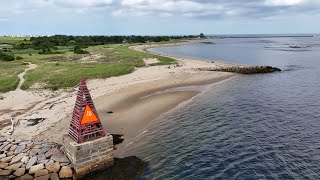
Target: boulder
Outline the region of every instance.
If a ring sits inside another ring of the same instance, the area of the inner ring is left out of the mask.
[[[13,156],[6,157],[1,159],[0,161],[5,162],[6,163],[11,161],[14,156],[12,155]]]
[[[22,158],[26,156],[26,154],[22,153],[20,154],[19,154],[13,157],[10,163],[11,164],[13,164],[21,161]]]
[[[20,168],[18,169],[14,172],[15,177],[16,176],[19,177],[25,174],[25,170],[27,169],[23,168]]]
[[[28,156],[24,156],[21,160],[21,162],[23,162],[25,164],[29,161],[29,157]]]
[[[12,170],[16,170],[20,168],[23,163],[22,162],[18,162],[20,163],[13,164],[5,168],[5,169]]]
[[[7,151],[11,148],[12,144],[8,144],[2,148],[1,151]]]
[[[39,154],[44,154],[51,149],[48,147],[42,147],[40,150]]]
[[[50,175],[50,179],[53,180],[59,180],[60,179],[57,173],[53,173]]]
[[[28,174],[26,174],[22,176],[18,179],[23,180],[33,180],[34,178],[34,177]]]
[[[14,151],[9,151],[8,153],[7,151],[7,156],[11,156],[14,155]]]
[[[48,171],[49,170],[43,169],[42,170],[36,171],[34,177],[37,177],[47,175],[49,174]]]
[[[19,145],[15,150],[14,154],[18,154],[22,152],[24,149],[25,151],[26,145]]]
[[[37,155],[38,161],[39,163],[39,161],[46,160],[46,158],[44,154],[39,154],[41,155]]]
[[[1,154],[0,157],[0,159],[6,157],[6,154]]]
[[[51,172],[58,172],[60,170],[60,166],[59,162],[56,162],[46,167],[46,169],[50,171]]]
[[[59,177],[62,178],[71,178],[73,176],[72,169],[70,167],[64,166],[63,166],[60,171],[59,173]]]
[[[9,163],[1,162],[0,160],[0,168],[4,169],[6,167],[10,164]]]
[[[36,177],[35,176],[34,180],[48,180],[50,176],[48,173],[47,175]]]
[[[56,153],[54,153],[51,158],[52,160],[57,161],[61,163],[69,163],[70,162],[66,155],[60,152]]]
[[[9,176],[12,172],[14,170],[3,170],[0,172],[0,176]]]
[[[40,150],[40,149],[33,148],[35,149],[31,149],[29,153],[29,156],[33,156],[37,155]]]
[[[44,165],[42,162],[41,164],[35,165],[30,167],[29,172],[29,174],[33,174],[40,170],[44,169]]]
[[[17,145],[13,145],[11,146],[9,151],[14,151],[17,147]]]
[[[48,158],[52,156],[54,154],[60,153],[60,150],[59,150],[55,148],[54,148],[52,149],[51,149],[45,153],[45,157]]]
[[[31,158],[28,162],[26,166],[26,169],[28,169],[32,166],[37,162],[37,156],[35,156]]]

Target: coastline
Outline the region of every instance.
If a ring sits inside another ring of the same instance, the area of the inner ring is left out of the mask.
[[[196,86],[212,84],[229,78],[235,76],[235,73],[221,72],[197,72],[192,70],[193,68],[206,67],[214,67],[219,64],[195,60],[178,58],[174,57],[181,66],[168,69],[167,66],[157,66],[138,68],[132,73],[127,75],[105,79],[100,79],[88,80],[87,83],[105,130],[107,132],[111,134],[123,134],[125,140],[123,144],[130,142],[130,140],[140,134],[147,124],[160,115],[176,107],[180,104],[190,99],[199,93],[202,89],[190,89],[167,92],[166,91],[175,88],[191,86]],[[68,92],[62,91],[53,94],[45,90],[41,91],[24,91],[23,96],[16,95],[14,91],[2,95],[6,98],[1,102],[5,105],[0,109],[0,121],[6,120],[10,117],[14,117],[16,124],[15,129],[12,135],[8,136],[6,127],[0,130],[1,135],[7,136],[11,138],[44,140],[45,141],[60,143],[62,135],[67,133],[75,100],[77,90],[74,89]],[[23,101],[30,100],[28,104],[23,104],[18,108],[11,102],[19,98]],[[152,47],[182,45],[193,44],[193,42],[180,43],[149,46],[146,50]],[[32,118],[43,118],[44,120],[32,126],[27,121]],[[113,114],[107,114],[108,111],[113,111]]]

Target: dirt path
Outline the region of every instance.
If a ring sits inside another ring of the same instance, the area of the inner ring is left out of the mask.
[[[37,68],[37,65],[35,64],[31,64],[33,63],[28,62],[29,66],[28,64],[28,68],[26,68],[23,72],[18,75],[19,79],[19,84],[16,89],[17,90],[21,89],[22,84],[25,82],[24,76],[27,72],[27,71]]]

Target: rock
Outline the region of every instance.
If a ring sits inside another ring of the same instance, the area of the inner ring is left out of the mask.
[[[57,173],[53,173],[50,175],[50,179],[53,180],[59,180],[60,179]]]
[[[47,152],[45,153],[45,157],[48,158],[52,156],[54,154],[60,153],[60,150],[59,150],[55,148],[51,149]]]
[[[6,157],[6,154],[1,154],[0,157],[0,159]]]
[[[33,180],[34,179],[33,176],[29,175],[30,174],[26,174],[18,179],[23,180]]]
[[[39,154],[44,154],[49,150],[51,149],[48,147],[42,147],[40,150]]]
[[[35,156],[31,158],[30,159],[27,164],[26,167],[26,169],[30,169],[30,167],[34,165],[37,161],[37,156]]]
[[[19,145],[15,150],[14,154],[18,154],[21,153],[24,149],[25,151],[26,145],[20,145],[22,146]]]
[[[22,164],[24,165],[21,165],[21,168],[26,168],[26,164]]]
[[[9,163],[1,162],[0,160],[0,168],[4,169],[6,167],[10,164]]]
[[[50,171],[51,172],[58,172],[60,170],[60,166],[59,162],[56,162],[46,167],[46,169]]]
[[[12,175],[11,175],[7,178],[12,179],[16,179],[16,176]]]
[[[0,172],[0,176],[9,176],[12,172],[12,170],[3,170]]]
[[[63,166],[67,166],[71,164],[69,163],[62,163],[59,165]]]
[[[8,140],[4,137],[2,136],[1,135],[0,140],[1,143],[6,141]]]
[[[47,166],[48,166],[54,163],[54,161],[53,160],[49,160],[48,164],[47,162],[46,165]]]
[[[16,170],[20,168],[23,163],[21,162],[19,163],[13,164],[5,168],[5,169],[12,170]]]
[[[19,147],[20,146],[26,145],[32,143],[32,141],[30,140],[26,141],[24,141],[19,143]]]
[[[37,177],[33,180],[48,180],[50,176],[48,173],[48,175],[40,176],[41,177]]]
[[[34,177],[45,176],[43,175],[48,175],[48,170],[44,169],[38,171],[36,171]]]
[[[20,168],[18,169],[14,172],[15,177],[16,176],[19,177],[25,174],[25,170],[27,169],[23,168]]]
[[[37,155],[40,150],[41,149],[37,149],[33,148],[35,149],[31,149],[29,153],[29,156],[33,156]]]
[[[14,153],[13,151],[9,151],[8,153],[7,151],[7,156],[11,156],[15,154]]]
[[[44,154],[39,154],[41,155],[37,155],[38,161],[38,162],[42,160],[46,160],[46,158]]]
[[[9,151],[14,151],[17,147],[17,145],[13,145],[11,146]]]
[[[71,178],[73,174],[71,168],[66,166],[63,166],[60,171],[59,173],[59,177],[62,178]]]
[[[41,164],[35,165],[30,167],[29,172],[29,174],[33,174],[40,170],[44,169],[44,165],[42,162]]]
[[[21,160],[21,162],[23,162],[24,164],[28,164],[27,163],[29,159],[29,157],[28,156],[24,156]]]
[[[8,144],[2,148],[1,151],[7,151],[11,148],[12,144]]]
[[[49,161],[50,160],[47,159],[39,161],[39,163],[42,163],[46,165]]]
[[[1,159],[0,161],[5,162],[6,163],[11,161],[14,156],[12,155],[13,156],[6,157]]]
[[[23,153],[22,153],[20,154],[19,154],[13,157],[10,163],[10,164],[14,164],[21,161],[21,159],[25,156],[27,155]]]
[[[56,153],[52,155],[51,159],[55,161],[57,161],[61,163],[66,162],[64,163],[69,163],[70,162],[66,155],[61,153],[61,152],[57,153]]]
[[[1,144],[3,145],[0,146],[0,152],[7,144],[8,146],[9,142],[5,142]]]

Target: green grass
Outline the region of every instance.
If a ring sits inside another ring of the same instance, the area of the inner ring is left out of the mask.
[[[16,76],[20,73],[24,71],[23,70],[27,67],[23,63],[18,61],[14,61],[8,62],[0,61],[0,92],[7,92],[15,89],[17,86],[19,82],[19,78]]]
[[[74,47],[58,47],[58,51],[63,54],[51,54],[47,55],[39,54],[39,50],[29,49],[20,50],[12,49],[13,53],[23,57],[23,59],[10,62],[4,62],[0,61],[0,92],[5,92],[13,90],[17,87],[19,81],[17,75],[27,67],[23,62],[29,62],[39,65],[36,69],[29,71],[25,76],[26,82],[22,85],[22,89],[27,89],[36,83],[41,83],[44,88],[54,89],[75,87],[78,84],[81,77],[88,79],[97,78],[105,78],[124,75],[133,72],[135,68],[145,66],[143,58],[158,58],[160,62],[152,64],[150,65],[166,65],[175,63],[176,61],[171,58],[139,52],[129,49],[129,46],[140,44],[109,44],[111,45],[92,46],[84,49],[92,54],[101,54],[103,57],[97,60],[93,63],[80,62],[79,59],[89,55],[77,55],[70,51]],[[17,39],[10,39],[11,42],[4,39],[0,39],[0,43],[13,43],[24,42],[23,39]],[[175,41],[173,42],[161,42],[156,44],[182,42],[180,41]]]
[[[16,89],[17,85],[18,87],[19,82],[19,78],[16,76],[3,76],[5,77],[0,77],[0,92],[6,92]]]
[[[31,38],[21,37],[0,37],[0,44],[12,44],[10,45],[20,44],[26,41],[24,41],[25,39],[28,40]]]

